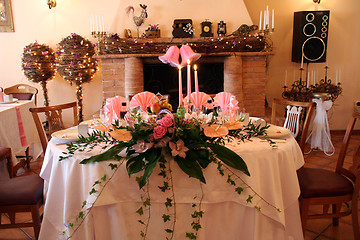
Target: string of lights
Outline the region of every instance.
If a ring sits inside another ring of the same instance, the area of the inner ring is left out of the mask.
[[[96,59],[92,57],[95,53],[95,49],[92,43],[88,40],[73,32],[70,36],[66,37],[58,44],[57,59],[57,68],[59,73],[65,80],[71,84],[74,83],[76,84],[76,95],[78,103],[78,108],[79,122],[83,121],[83,101],[82,84],[90,81],[93,79],[94,75],[98,69],[98,65]]]
[[[22,70],[24,71],[24,75],[28,78],[28,80],[33,82],[40,83],[42,87],[43,91],[44,99],[44,105],[47,106],[49,105],[48,93],[46,85],[48,80],[50,80],[54,77],[56,73],[56,69],[55,56],[54,52],[49,46],[35,42],[30,44],[25,47],[22,56]]]

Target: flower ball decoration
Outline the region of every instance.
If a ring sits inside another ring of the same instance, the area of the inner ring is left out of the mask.
[[[67,81],[71,83],[69,84],[76,83],[76,92],[78,103],[79,117],[79,121],[83,121],[82,106],[82,100],[83,96],[82,91],[82,84],[91,81],[94,75],[97,70],[97,63],[93,56],[95,53],[95,49],[92,43],[88,40],[73,32],[70,36],[66,37],[58,44],[57,59],[57,67],[59,74]]]
[[[56,68],[55,57],[54,51],[48,46],[43,44],[38,44],[35,40],[35,43],[28,44],[25,48],[22,57],[22,69],[24,73],[28,80],[33,82],[40,83],[43,89],[44,99],[44,105],[47,106],[49,105],[48,94],[46,85],[47,81],[51,79],[55,76],[56,72]]]

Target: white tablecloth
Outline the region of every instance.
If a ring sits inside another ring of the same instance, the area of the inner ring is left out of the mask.
[[[25,150],[27,146],[22,146],[20,137],[16,107],[18,107],[20,111],[21,117],[26,138],[28,145],[32,145],[32,155],[36,157],[41,153],[41,146],[40,141],[33,118],[28,108],[35,107],[34,101],[26,101],[20,100],[15,103],[4,104],[0,104],[0,146],[4,147],[8,147],[12,149],[13,158],[12,158],[14,166],[16,162],[15,154]]]
[[[246,143],[240,143],[234,142],[228,145],[242,157],[248,166],[251,176],[248,177],[236,170],[250,186],[269,202],[279,208],[281,213],[255,197],[253,201],[258,202],[261,207],[260,212],[245,201],[249,194],[246,190],[241,196],[234,192],[234,187],[226,183],[227,176],[223,177],[218,173],[215,164],[211,164],[203,171],[207,183],[202,185],[204,196],[202,203],[202,209],[205,213],[201,221],[202,229],[199,230],[199,240],[277,239],[303,239],[298,204],[299,189],[296,170],[304,164],[303,156],[298,145],[292,136],[288,136],[285,143],[278,143],[278,149],[271,148],[267,142],[262,142],[256,138]],[[59,163],[58,158],[65,149],[65,145],[58,145],[50,141],[48,146],[40,176],[45,180],[45,193],[46,201],[44,209],[44,216],[39,239],[63,239],[62,233],[65,229],[64,224],[73,221],[81,209],[81,205],[85,199],[90,201],[89,193],[94,182],[102,177],[105,173],[111,175],[112,171],[106,162],[83,165],[78,163],[83,159],[100,151],[96,149],[89,153],[80,154]],[[71,239],[118,239],[127,240],[140,239],[141,224],[136,221],[140,218],[135,212],[141,205],[140,192],[134,176],[129,178],[123,164],[105,188],[85,222]],[[194,210],[191,206],[195,201],[193,196],[201,197],[201,190],[199,181],[189,177],[182,172],[175,162],[171,162],[171,167],[173,174],[176,205],[176,214],[175,239],[186,239],[185,232],[191,232],[191,214]],[[163,222],[161,217],[164,213],[168,214],[164,206],[165,199],[171,195],[160,192],[157,186],[162,185],[162,178],[158,176],[159,168],[155,169],[149,180],[151,204],[151,215],[148,233],[148,239],[153,240],[165,239],[164,230],[167,226]]]

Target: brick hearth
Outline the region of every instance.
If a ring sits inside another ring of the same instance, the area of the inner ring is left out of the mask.
[[[240,108],[245,108],[248,113],[252,116],[265,117],[265,91],[267,75],[266,76],[267,57],[272,53],[262,52],[239,52],[235,53],[225,53],[204,55],[197,62],[204,62],[221,59],[224,63],[224,91],[229,92],[236,96],[239,103]],[[160,55],[152,54],[116,54],[114,55],[103,55],[96,57],[101,59],[103,94],[104,99],[116,96],[126,96],[133,95],[144,90],[143,67],[143,62],[155,62],[162,63],[156,58]]]

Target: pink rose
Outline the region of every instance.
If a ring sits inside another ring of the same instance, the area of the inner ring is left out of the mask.
[[[159,124],[165,127],[169,127],[173,125],[174,123],[174,122],[171,116],[167,115],[165,116],[161,119],[158,121],[158,125]]]
[[[167,132],[167,128],[163,126],[159,125],[160,126],[156,126],[153,131],[153,135],[155,139],[159,139],[163,137],[166,133]]]

